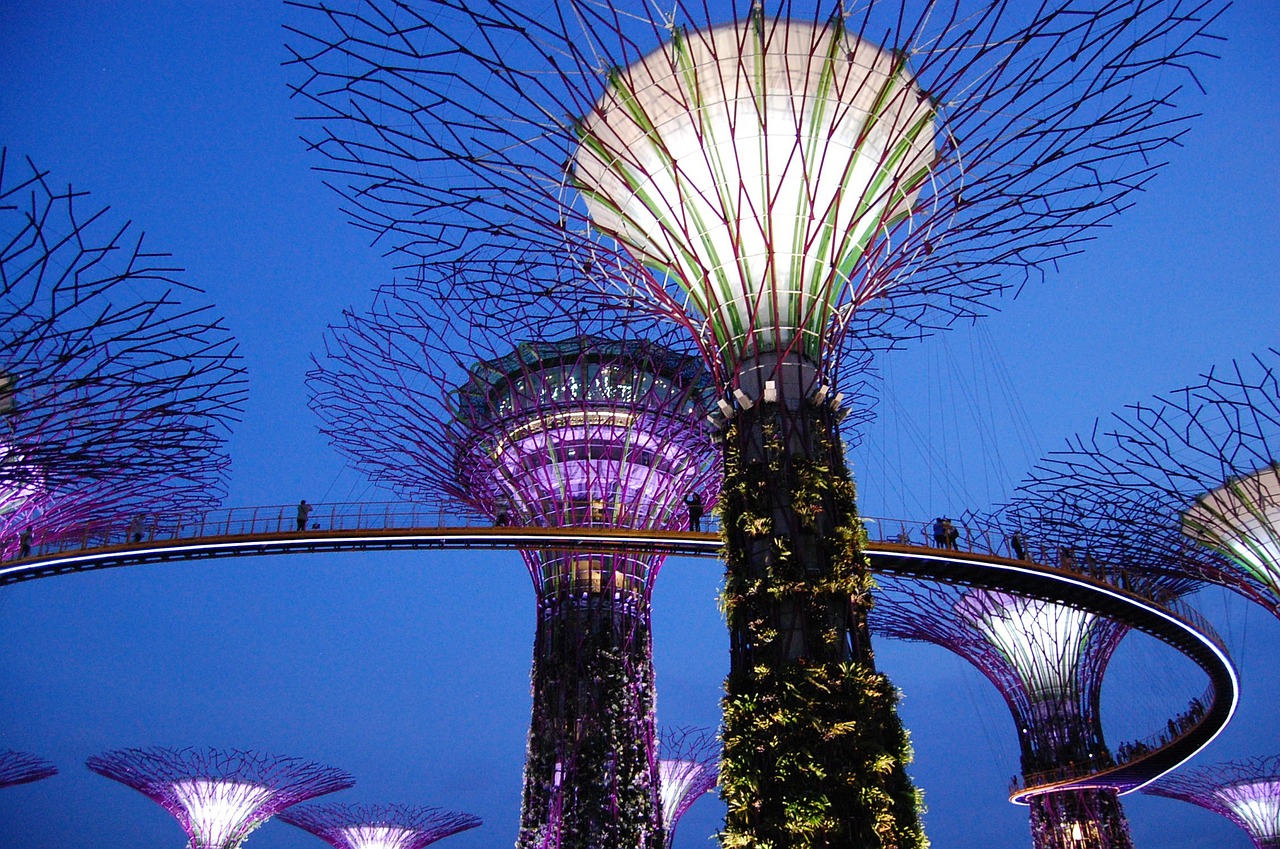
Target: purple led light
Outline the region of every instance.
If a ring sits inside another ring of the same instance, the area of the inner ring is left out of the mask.
[[[169,811],[188,834],[191,849],[237,849],[248,834],[279,811],[311,798],[350,787],[355,781],[346,772],[295,758],[280,758],[255,752],[231,750],[150,748],[117,750],[88,758],[88,768],[139,791]]]

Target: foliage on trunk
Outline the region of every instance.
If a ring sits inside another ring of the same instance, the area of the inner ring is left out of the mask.
[[[928,846],[920,821],[921,799],[904,771],[911,758],[909,739],[896,713],[897,691],[876,669],[865,629],[873,585],[864,551],[865,533],[856,511],[854,485],[834,440],[835,424],[824,410],[812,406],[789,413],[761,404],[741,414],[726,434],[725,482],[721,500],[727,574],[723,605],[731,630],[732,656],[724,703],[724,757],[721,769],[721,794],[729,808],[721,842],[725,849],[918,849]]]
[[[610,593],[585,599],[563,600],[555,612],[542,612],[535,650],[533,676],[533,713],[526,766],[521,828],[517,846],[521,849],[610,849],[616,847],[659,849],[663,846],[656,760],[652,661],[648,615],[611,605]]]

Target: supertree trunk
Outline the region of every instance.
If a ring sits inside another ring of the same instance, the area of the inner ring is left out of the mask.
[[[1031,829],[1034,849],[1132,849],[1133,845],[1129,832],[1128,822],[1114,789],[1090,789],[1044,794],[1031,799]]]
[[[834,411],[827,405],[805,400],[798,403],[759,403],[737,414],[725,434],[725,481],[721,495],[727,569],[725,608],[730,628],[731,662],[724,703],[724,756],[720,786],[728,807],[723,846],[759,849],[906,847],[926,845],[918,815],[918,796],[904,770],[910,758],[909,742],[896,713],[896,689],[875,668],[867,628],[872,583],[863,549],[865,534],[856,511],[853,480],[845,464]]]
[[[662,849],[659,808],[650,623],[646,603],[605,593],[563,595],[543,604],[536,632],[532,677],[533,705],[518,847],[525,849],[603,849],[610,847]]]

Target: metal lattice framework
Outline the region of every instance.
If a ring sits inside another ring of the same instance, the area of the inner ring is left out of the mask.
[[[1144,792],[1192,803],[1224,816],[1246,831],[1257,849],[1277,849],[1280,845],[1280,756],[1266,756],[1196,768],[1166,776],[1146,788]]]
[[[665,849],[673,847],[676,826],[681,818],[696,801],[715,787],[719,773],[720,744],[711,730],[699,728],[678,728],[665,731],[662,735],[659,769],[665,839]]]
[[[1222,369],[1211,369],[1193,384],[1129,406],[1087,434],[1072,436],[1066,448],[1044,457],[1021,488],[1021,501],[1054,518],[1063,533],[1072,532],[1117,544],[1137,539],[1165,553],[1165,571],[1225,585],[1280,615],[1280,382],[1280,351],[1273,349]]]
[[[296,758],[278,757],[253,751],[155,747],[122,749],[90,757],[86,764],[91,770],[133,788],[162,806],[175,817],[189,837],[189,849],[238,849],[250,832],[284,809],[311,798],[351,787],[355,779],[341,770]]]
[[[1083,775],[1115,764],[1103,735],[1100,711],[1100,690],[1106,666],[1128,629],[1115,621],[1060,604],[991,591],[937,584],[881,580],[881,593],[872,614],[872,630],[887,636],[933,643],[954,652],[978,668],[1000,691],[1013,715],[1018,731],[1022,770],[1028,785],[1047,776],[1058,778]],[[1114,790],[1074,789],[1038,794],[1030,799],[1033,843],[1039,849],[1076,846],[1131,847],[1126,820]],[[1072,843],[1077,835],[1090,836],[1090,842]]]
[[[33,782],[47,778],[57,774],[57,768],[53,763],[33,754],[11,750],[0,752],[0,788]]]
[[[429,807],[387,804],[381,805],[357,805],[336,803],[294,807],[281,813],[278,819],[314,834],[337,849],[421,849],[451,835],[480,826],[481,819],[473,815]]]
[[[1165,69],[1188,66],[1205,45],[1204,29],[1223,6],[1211,0],[1065,0],[1035,9],[1000,0],[779,6],[776,17],[757,4],[718,21],[708,5],[674,3],[669,15],[639,1],[565,0],[549,11],[506,0],[365,1],[339,8],[300,1],[308,22],[293,27],[303,111],[322,126],[311,138],[355,222],[371,229],[389,252],[434,260],[474,249],[498,234],[570,253],[586,278],[573,283],[684,328],[712,372],[725,425],[726,612],[731,633],[731,667],[726,687],[722,789],[728,803],[727,845],[923,845],[916,795],[904,770],[908,749],[887,681],[876,672],[865,621],[870,587],[850,477],[839,440],[840,381],[847,352],[894,342],[981,312],[988,298],[1074,251],[1156,171],[1159,152],[1186,128],[1171,106],[1180,79]],[[786,718],[797,712],[813,717],[812,734]],[[867,755],[886,752],[892,768]]]
[[[660,16],[645,4],[603,0],[565,0],[549,10],[512,2],[358,0],[324,5],[301,1],[291,46],[304,116],[322,125],[310,138],[352,218],[389,251],[434,257],[485,242],[498,230],[559,249],[567,233],[593,242],[607,264],[619,243],[659,272],[629,279],[624,291],[640,306],[692,327],[720,384],[732,385],[743,360],[776,348],[812,359],[828,376],[837,374],[840,342],[847,333],[896,339],[979,311],[985,297],[1074,252],[1158,170],[1158,153],[1187,128],[1172,105],[1178,88],[1206,49],[1205,30],[1223,6],[1206,0],[1063,0],[1030,14],[1006,0],[837,4],[726,7],[677,2]]]
[[[705,510],[714,506],[718,488],[717,456],[704,415],[712,390],[696,356],[674,350],[605,317],[565,311],[555,300],[523,305],[516,315],[503,313],[495,278],[511,269],[490,262],[439,269],[440,277],[385,289],[368,316],[347,315],[343,326],[332,329],[327,362],[311,375],[315,407],[337,445],[373,475],[412,497],[450,495],[502,526],[686,529],[692,516],[687,501],[697,494]],[[533,670],[533,705],[519,847],[662,846],[648,599],[664,555],[642,552],[597,553],[558,549],[523,550],[539,599]],[[521,266],[522,282],[554,283],[557,264],[530,260]]]
[[[198,290],[182,281],[166,255],[146,250],[141,235],[88,200],[85,192],[56,184],[47,172],[0,151],[0,469],[0,544],[6,557],[91,520],[113,521],[166,509],[207,508],[219,502],[227,466],[224,435],[243,404],[245,379],[231,337],[209,308],[182,303]]]
[[[1073,787],[1072,781],[1114,767],[1118,761],[1145,754],[1146,749],[1124,744],[1119,760],[1105,742],[1100,706],[1101,690],[1107,666],[1130,627],[1087,609],[1006,592],[882,577],[878,602],[871,615],[872,630],[886,636],[941,645],[971,663],[997,687],[1010,709],[1018,731],[1023,786],[1028,790],[1034,846],[1048,849],[1082,846],[1131,847],[1127,821],[1114,786]],[[1193,589],[1196,583],[1167,569],[1168,557],[1138,537],[1093,539],[1061,524],[1059,514],[1037,512],[1033,503],[1025,500],[994,514],[967,514],[961,521],[991,541],[1009,540],[1013,556],[1057,564],[1059,568],[1079,572],[1164,603]],[[1196,713],[1169,719],[1166,725],[1180,733],[1201,719],[1202,701]]]

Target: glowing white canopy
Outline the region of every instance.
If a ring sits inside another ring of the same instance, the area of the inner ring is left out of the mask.
[[[246,834],[258,825],[254,820],[258,818],[260,807],[271,799],[274,793],[270,787],[246,782],[201,778],[196,778],[173,783],[172,790],[174,797],[186,812],[192,849],[237,849]]]
[[[342,830],[342,834],[351,849],[408,849],[419,835],[418,831],[406,827],[389,825],[359,824]]]
[[[967,594],[957,605],[957,611],[1001,653],[1015,671],[1029,695],[1035,699],[1056,700],[1077,691],[1081,660],[1097,616],[1073,607],[996,592],[977,590]]]
[[[1182,516],[1182,532],[1201,544],[1216,550],[1237,562],[1274,593],[1280,594],[1280,467],[1271,466],[1244,477],[1232,479],[1219,488],[1203,495]]]
[[[1233,784],[1216,789],[1213,794],[1231,810],[1255,839],[1275,839],[1280,836],[1280,779],[1267,779],[1258,781]]]
[[[674,276],[698,314],[708,319],[726,359],[736,363],[756,352],[791,350],[816,360],[835,309],[879,297],[884,284],[867,286],[859,273],[868,249],[911,212],[936,157],[933,103],[915,84],[903,57],[847,34],[836,19],[823,25],[752,17],[740,23],[697,32],[676,31],[670,43],[609,77],[607,90],[580,124],[574,176],[596,229],[619,240],[642,261]]]

